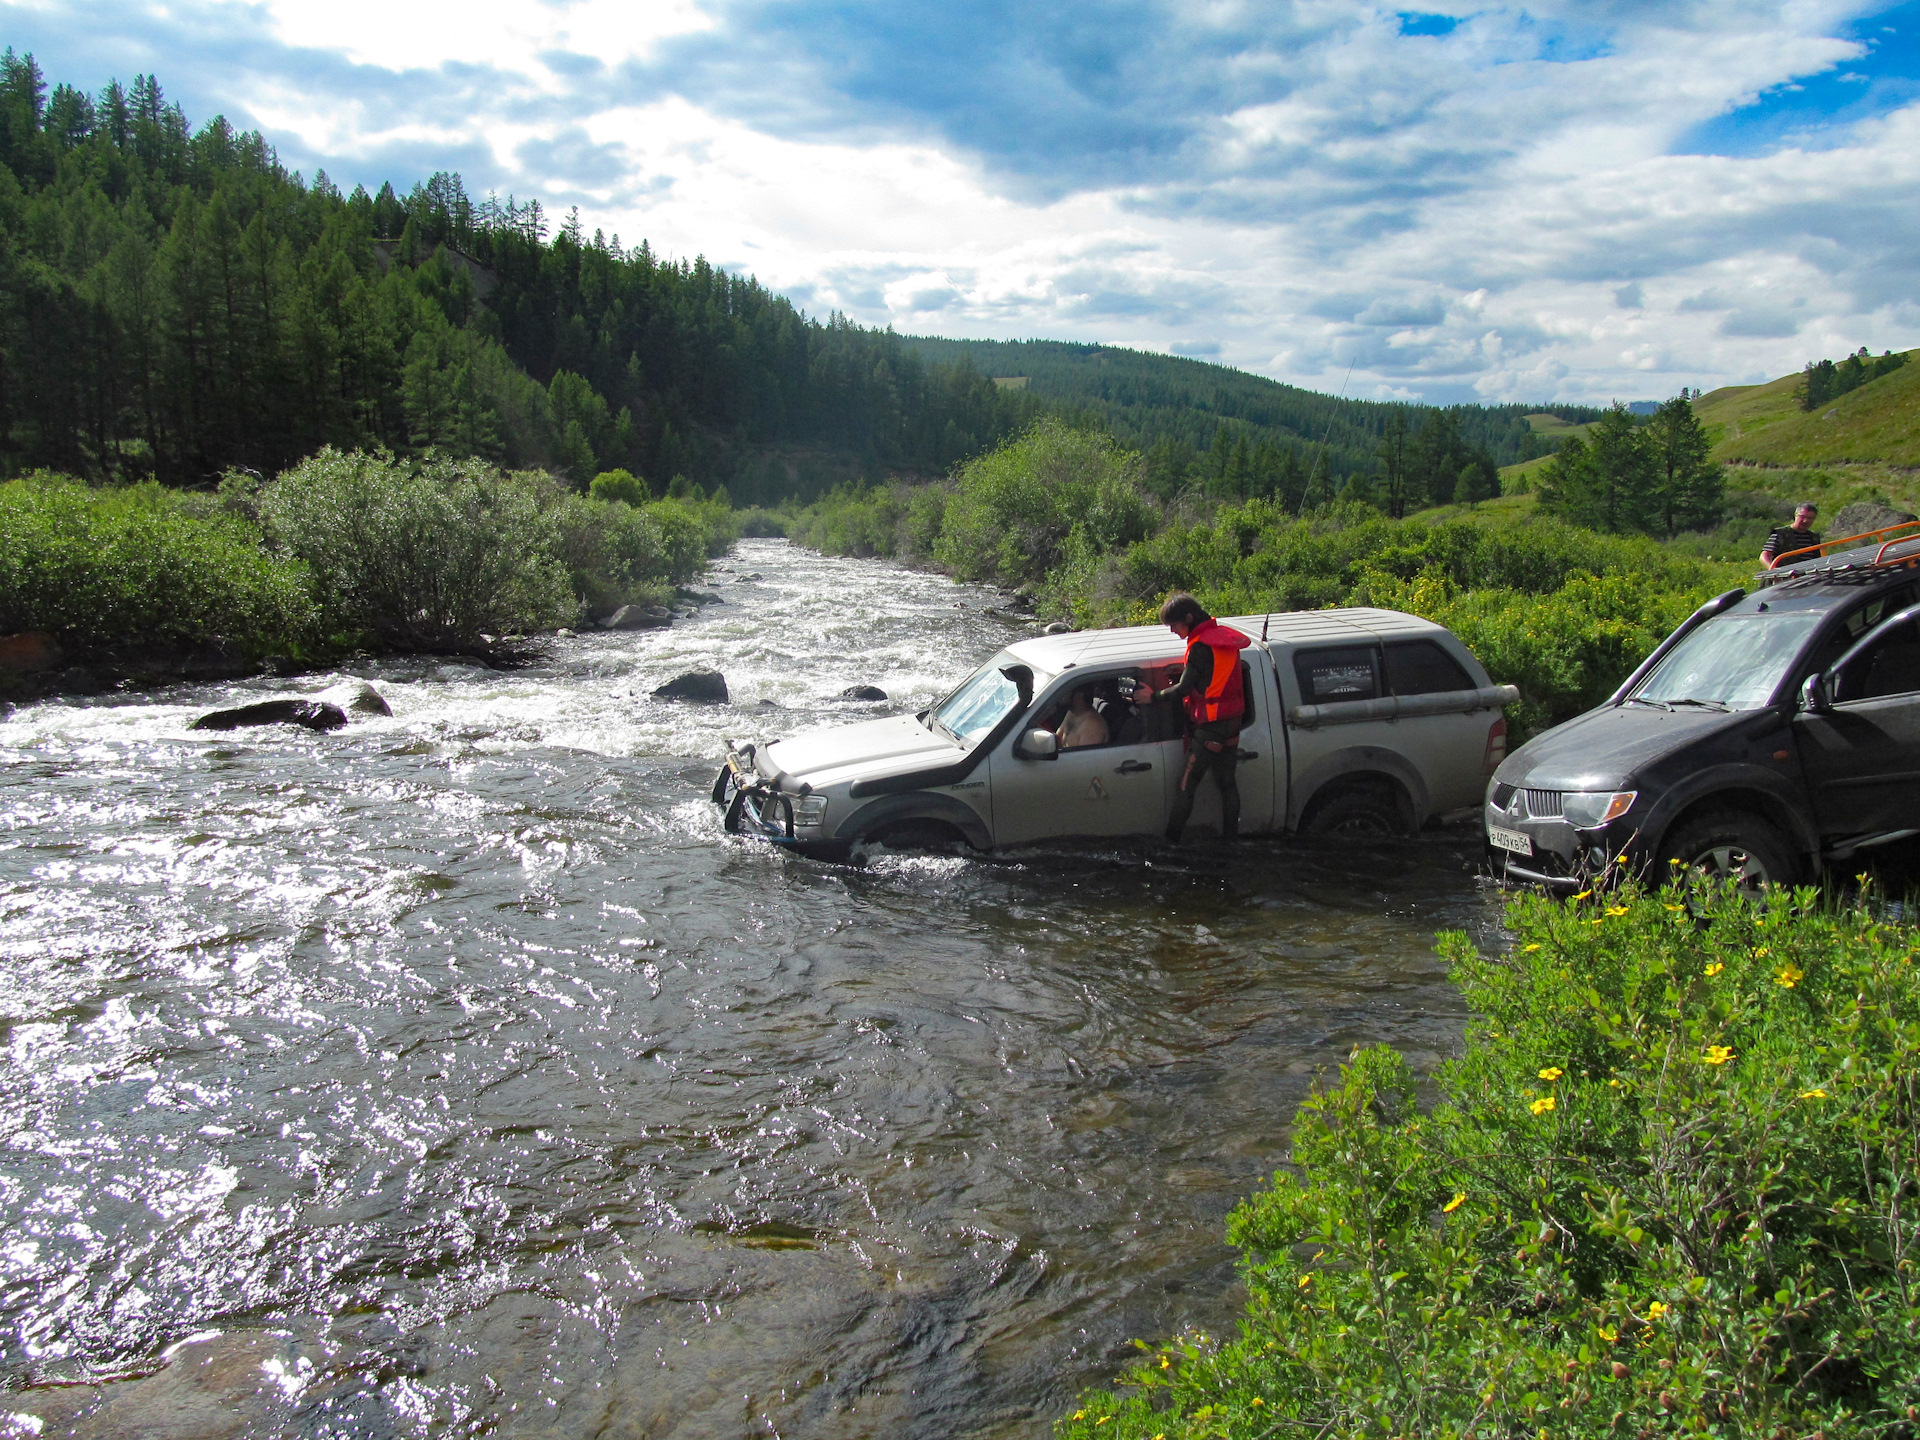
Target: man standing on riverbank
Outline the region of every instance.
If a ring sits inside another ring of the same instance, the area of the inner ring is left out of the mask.
[[[1769,533],[1761,554],[1762,565],[1770,567],[1777,556],[1820,545],[1823,537],[1811,528],[1817,516],[1817,507],[1811,502],[1803,502],[1797,506],[1791,526],[1776,527]]]
[[[1187,759],[1169,816],[1166,838],[1177,843],[1190,815],[1199,784],[1208,773],[1214,774],[1221,792],[1221,834],[1224,841],[1236,839],[1241,804],[1235,776],[1239,737],[1245,713],[1245,696],[1239,652],[1251,642],[1247,636],[1214,620],[1192,595],[1177,591],[1161,607],[1160,620],[1188,644],[1180,682],[1156,693],[1143,687],[1134,693],[1135,704],[1157,699],[1183,699],[1187,718]]]

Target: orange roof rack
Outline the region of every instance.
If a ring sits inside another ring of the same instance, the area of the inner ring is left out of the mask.
[[[1888,550],[1894,546],[1920,539],[1920,519],[1856,535],[1827,540],[1816,546],[1810,546],[1776,555],[1766,567],[1770,570],[1779,569],[1785,561],[1807,556],[1822,557],[1836,549],[1856,548],[1879,537],[1893,535],[1896,531],[1909,530],[1915,532],[1884,541],[1879,547],[1871,564],[1891,563],[1884,560]]]

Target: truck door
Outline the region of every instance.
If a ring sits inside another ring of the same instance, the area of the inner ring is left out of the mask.
[[[1797,747],[1822,837],[1861,835],[1920,826],[1920,621],[1907,616],[1870,635],[1865,649],[1853,652],[1832,671],[1831,707],[1823,713],[1802,712],[1795,719]]]
[[[1166,824],[1169,762],[1162,743],[1119,727],[1117,716],[1106,743],[1059,750],[1050,760],[1021,758],[1022,737],[1034,727],[1053,728],[1072,691],[1084,685],[1107,691],[1121,671],[1109,673],[1071,673],[1032,708],[1026,721],[989,756],[989,777],[992,788],[995,844],[1006,845],[1053,837],[1084,836],[1157,835]]]

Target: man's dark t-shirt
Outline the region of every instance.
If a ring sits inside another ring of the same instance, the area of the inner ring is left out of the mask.
[[[1805,530],[1796,529],[1791,526],[1780,526],[1771,531],[1762,550],[1762,558],[1769,561],[1779,555],[1820,545],[1822,534],[1809,528]]]

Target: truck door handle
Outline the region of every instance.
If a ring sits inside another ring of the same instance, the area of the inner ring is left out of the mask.
[[[1119,766],[1116,773],[1125,774],[1133,774],[1151,771],[1153,767],[1150,763],[1129,759]]]

